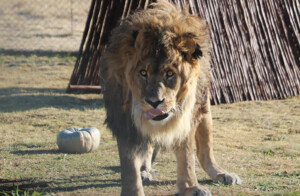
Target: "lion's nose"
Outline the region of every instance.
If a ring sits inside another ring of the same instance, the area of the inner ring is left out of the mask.
[[[164,99],[160,100],[151,101],[150,99],[146,99],[146,102],[152,106],[153,108],[157,108],[158,105],[164,102]]]

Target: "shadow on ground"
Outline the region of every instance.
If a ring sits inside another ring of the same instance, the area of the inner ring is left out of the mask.
[[[117,187],[121,187],[121,182],[119,179],[101,180],[99,176],[92,176],[92,178],[89,176],[72,176],[69,178],[63,178],[46,181],[41,180],[36,178],[24,179],[11,180],[7,179],[0,179],[0,192],[10,193],[18,187],[19,191],[19,194],[28,191],[36,191],[42,193],[50,192],[53,193],[61,192],[65,192],[95,188]]]
[[[12,88],[4,88],[0,89],[0,96],[9,96],[16,95],[24,93],[31,94],[42,93],[46,93],[65,94],[66,90],[67,89],[51,88],[20,88],[14,87]]]
[[[100,176],[70,176],[70,178],[62,178],[45,181],[36,178],[24,179],[11,180],[7,179],[0,179],[0,191],[9,193],[17,187],[19,188],[19,193],[23,193],[25,191],[36,191],[42,193],[49,193],[68,192],[93,188],[121,187],[121,179],[110,179],[102,180]],[[167,181],[153,181],[145,183],[144,186],[153,186],[155,187],[165,185],[175,185],[177,181],[173,180]],[[211,184],[212,180],[205,180],[203,181],[199,181],[199,185]]]
[[[78,52],[72,52],[64,51],[58,52],[60,51],[55,51],[47,50],[49,51],[39,50],[14,50],[0,49],[0,53],[4,55],[19,55],[26,56],[26,57],[34,55],[39,56],[45,56],[49,57],[60,56],[72,56],[76,57],[78,54]]]
[[[110,166],[108,167],[103,167],[104,170],[110,170],[116,173],[122,172],[121,171],[121,167],[119,166]]]
[[[45,154],[58,154],[62,153],[60,152],[56,149],[48,150],[44,150],[38,149],[36,150],[19,150],[11,152],[12,154],[21,155],[30,155]]]
[[[46,107],[51,107],[65,109],[76,109],[81,110],[103,108],[103,101],[100,97],[96,99],[84,99],[73,96],[65,93],[65,89],[47,89],[25,88],[5,88],[0,90],[0,112],[15,112],[24,111]]]

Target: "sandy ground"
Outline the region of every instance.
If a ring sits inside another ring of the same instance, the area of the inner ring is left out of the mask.
[[[0,49],[9,50],[14,50],[18,51],[23,50],[30,51],[34,50],[53,51],[78,51],[85,25],[85,24],[91,1],[92,0],[53,0],[49,1],[43,0],[12,0],[8,1],[0,0]]]

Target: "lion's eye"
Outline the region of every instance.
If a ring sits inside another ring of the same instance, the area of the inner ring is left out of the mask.
[[[168,79],[172,77],[173,75],[174,77],[174,72],[169,70],[168,72],[167,70],[166,76]]]
[[[147,71],[146,70],[142,70],[139,72],[142,77],[147,77]]]

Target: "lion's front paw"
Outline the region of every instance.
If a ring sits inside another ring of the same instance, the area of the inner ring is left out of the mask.
[[[158,172],[156,171],[158,170],[153,170],[153,169],[149,172],[148,172],[145,170],[141,171],[140,173],[142,181],[143,182],[147,182],[151,181],[153,177],[156,177]]]
[[[184,194],[180,194],[178,193],[174,196],[211,196],[211,194],[209,190],[204,187],[196,186],[192,186],[194,187],[190,187],[186,189],[183,193]]]
[[[230,185],[241,184],[242,182],[242,181],[238,175],[234,173],[221,173],[223,174],[218,174],[216,178],[212,181],[216,182],[220,182],[226,185]]]
[[[151,173],[144,170],[143,171],[142,170],[140,174],[141,176],[142,182],[148,182],[152,180],[152,174]]]

